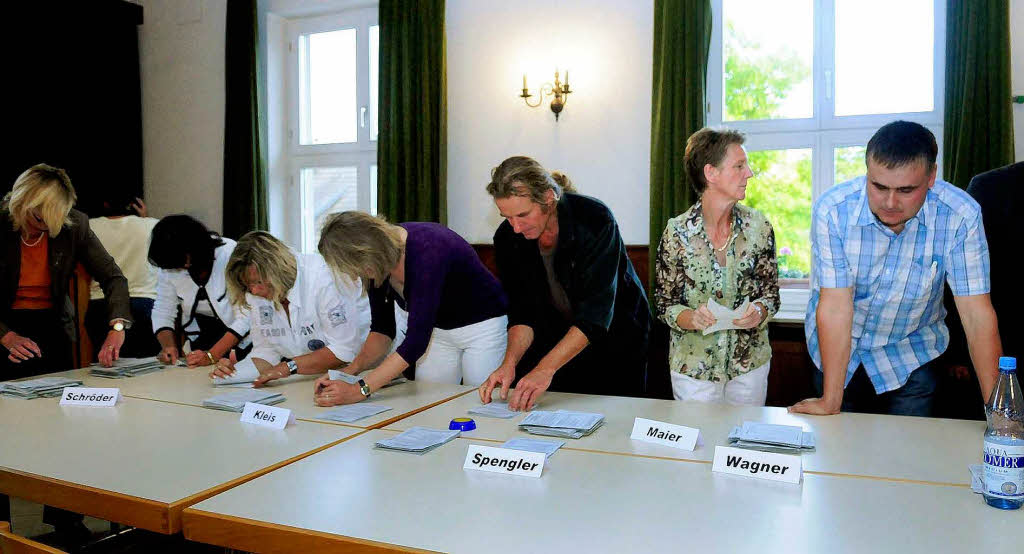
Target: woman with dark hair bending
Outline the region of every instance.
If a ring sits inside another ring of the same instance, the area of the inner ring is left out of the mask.
[[[186,360],[190,367],[209,365],[226,356],[235,345],[242,343],[242,347],[236,358],[242,359],[250,348],[248,318],[241,316],[237,308],[231,304],[225,281],[225,269],[235,247],[235,242],[207,229],[202,223],[187,215],[179,214],[164,217],[153,229],[148,258],[151,264],[159,268],[157,279],[157,295],[152,312],[152,328],[161,346],[160,361],[174,365],[181,356],[174,333],[178,309],[182,307],[183,327],[192,349]]]

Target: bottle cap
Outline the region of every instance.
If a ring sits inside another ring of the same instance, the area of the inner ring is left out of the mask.
[[[1016,368],[1016,357],[1005,357],[1000,357],[998,362],[1000,371],[1015,372]]]
[[[466,417],[453,418],[449,425],[449,430],[470,431],[476,429],[476,425],[473,419]]]

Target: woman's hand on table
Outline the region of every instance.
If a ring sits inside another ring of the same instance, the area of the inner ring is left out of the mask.
[[[107,335],[97,355],[98,360],[103,367],[111,367],[114,361],[118,360],[120,349],[123,345],[126,334],[124,330],[118,331],[114,330],[110,330]]]
[[[508,392],[515,378],[515,367],[511,365],[503,364],[492,373],[478,388],[478,392],[482,403],[486,404],[490,402],[492,398],[492,392],[495,388],[500,386],[500,399],[505,402],[508,398]]]
[[[358,385],[339,380],[331,380],[328,378],[324,383],[324,376],[317,380],[316,391],[314,397],[314,401],[317,406],[325,407],[357,403],[365,399]]]

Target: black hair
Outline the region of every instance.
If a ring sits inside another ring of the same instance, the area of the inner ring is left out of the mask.
[[[914,162],[924,162],[929,169],[935,165],[938,150],[936,140],[932,132],[919,123],[897,120],[883,126],[872,136],[867,145],[865,162],[872,160],[888,169],[898,168]]]
[[[177,269],[185,267],[187,255],[196,266],[212,266],[215,249],[225,243],[219,234],[208,229],[199,221],[187,215],[177,214],[164,217],[153,228],[148,257],[150,264],[163,269]]]

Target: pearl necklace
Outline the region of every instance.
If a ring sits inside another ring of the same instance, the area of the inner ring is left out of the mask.
[[[33,247],[37,245],[42,240],[43,236],[46,233],[40,233],[39,237],[34,241],[35,242],[30,243],[26,241],[24,235],[21,235],[21,240],[24,245],[28,247]]]

